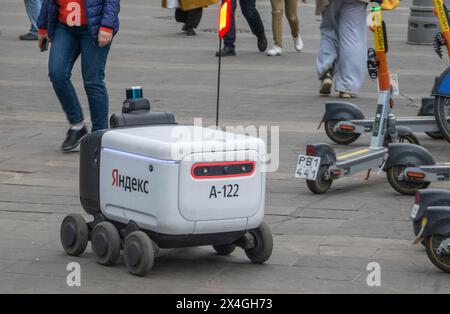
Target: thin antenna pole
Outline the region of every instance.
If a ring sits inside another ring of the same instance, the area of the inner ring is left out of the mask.
[[[219,124],[219,115],[220,95],[220,91],[221,73],[221,69],[222,49],[222,39],[219,38],[219,51],[218,70],[218,74],[217,93],[216,114],[216,129],[218,128]]]

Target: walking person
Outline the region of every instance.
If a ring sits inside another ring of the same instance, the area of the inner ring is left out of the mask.
[[[267,40],[265,34],[265,30],[259,13],[256,8],[256,0],[239,0],[240,7],[243,15],[247,21],[250,27],[252,32],[257,38],[257,46],[260,52],[264,52],[267,48]],[[232,7],[231,12],[230,28],[224,38],[224,48],[220,51],[216,52],[216,56],[219,57],[220,53],[223,57],[232,56],[236,56],[235,48],[236,34],[236,28],[235,13],[237,5],[237,0],[231,0]]]
[[[50,40],[51,44],[48,65],[50,79],[57,97],[65,113],[70,126],[61,147],[62,151],[68,151],[77,147],[82,139],[88,132],[84,119],[81,105],[71,80],[71,73],[75,62],[81,55],[81,69],[84,85],[88,100],[91,117],[93,132],[99,130],[108,128],[108,115],[109,103],[107,90],[104,82],[105,74],[105,67],[113,36],[118,32],[119,24],[118,14],[120,9],[120,0],[44,0],[41,12],[38,20],[39,34],[39,45],[41,50],[45,50],[46,42]]]
[[[267,51],[267,56],[276,56],[282,54],[283,24],[283,10],[285,11],[286,17],[289,23],[294,44],[294,49],[299,53],[303,48],[303,42],[300,36],[299,29],[299,19],[297,14],[298,0],[271,0],[272,12],[272,25],[274,45],[271,49]],[[306,0],[302,0],[302,2],[306,3]]]
[[[195,30],[198,26],[202,18],[203,8],[216,3],[220,0],[162,0],[162,7],[171,9],[175,8],[175,20],[180,23],[183,23],[182,31],[184,31],[187,36],[195,36],[196,34]]]
[[[331,94],[332,83],[334,79],[335,89],[341,98],[349,98],[353,97],[358,93],[364,82],[367,57],[367,31],[366,12],[367,0],[316,0],[316,15],[322,15],[322,21],[320,27],[321,38],[320,45],[320,49],[316,61],[316,66],[318,75],[321,82],[319,92],[322,96]]]
[[[195,36],[196,34],[195,30],[198,26],[201,20],[203,9],[202,7],[199,8],[197,8],[185,11],[179,8],[178,7],[175,11],[175,18],[177,22],[184,23],[184,24],[181,30],[185,32],[187,36]]]
[[[38,33],[37,22],[41,8],[43,0],[24,0],[24,2],[27,14],[31,25],[28,33],[24,34],[19,37],[20,40],[27,40],[29,41],[34,40],[38,40]]]

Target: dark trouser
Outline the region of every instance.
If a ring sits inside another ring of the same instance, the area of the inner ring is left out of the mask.
[[[81,54],[81,68],[84,85],[88,100],[92,124],[92,131],[108,128],[108,109],[109,103],[107,90],[104,82],[106,61],[111,44],[101,48],[95,43],[86,26],[78,27],[71,27],[58,23],[55,29],[55,33],[51,46],[49,58],[49,76],[54,88],[56,95],[60,102],[70,124],[77,124],[84,120],[82,109],[74,87],[71,81],[71,73],[75,62]]]
[[[176,9],[175,14],[175,18],[177,22],[180,22],[185,24],[185,28],[188,29],[192,29],[197,28],[200,22],[202,16],[203,8],[198,8],[191,10],[187,11],[183,11],[179,9]]]
[[[240,7],[243,15],[247,21],[250,27],[253,34],[259,38],[264,35],[265,31],[260,15],[256,8],[256,0],[239,0]],[[225,36],[224,41],[225,46],[230,46],[234,48],[236,39],[236,33],[235,12],[237,5],[237,0],[231,0],[232,4],[232,8],[230,26],[229,30]]]

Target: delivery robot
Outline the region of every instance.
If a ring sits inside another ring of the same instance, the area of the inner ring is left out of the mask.
[[[60,232],[62,246],[68,255],[77,256],[84,252],[89,241],[98,264],[110,266],[115,264],[122,250],[127,269],[132,275],[145,276],[152,268],[158,248],[174,248],[211,245],[219,255],[229,255],[238,247],[243,249],[250,260],[255,263],[264,263],[272,254],[273,241],[270,229],[263,221],[265,201],[264,142],[258,138],[223,132],[217,129],[178,125],[171,113],[151,112],[149,101],[142,98],[125,100],[122,113],[112,115],[110,122],[112,128],[92,133],[82,140],[80,151],[80,197],[82,208],[94,218],[87,223],[80,214],[71,214],[64,218]]]

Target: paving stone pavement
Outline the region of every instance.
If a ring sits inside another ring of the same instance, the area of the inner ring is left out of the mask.
[[[268,175],[266,219],[274,233],[274,254],[266,265],[251,265],[241,251],[229,257],[218,257],[210,247],[163,250],[152,271],[147,278],[137,278],[127,274],[122,258],[116,267],[108,268],[97,265],[89,248],[81,257],[73,258],[65,255],[59,242],[59,224],[66,213],[82,212],[78,198],[78,153],[63,154],[57,150],[67,126],[47,77],[47,53],[40,53],[34,42],[20,42],[17,37],[26,30],[28,25],[22,1],[2,0],[0,21],[0,293],[22,292],[29,293],[313,293],[450,293],[450,277],[436,270],[426,257],[422,246],[411,246],[412,228],[408,216],[414,199],[396,194],[383,177],[374,175],[367,183],[359,175],[336,183],[328,194],[320,196],[310,194],[304,183],[293,178],[296,153],[304,150],[308,142],[328,142],[323,130],[316,130],[327,99],[318,97],[314,61],[319,42],[318,20],[313,14],[313,3],[300,4],[301,31],[306,46],[302,53],[295,53],[285,24],[285,55],[271,59],[256,51],[256,42],[238,9],[238,26],[237,57],[224,59],[221,121],[223,125],[280,125],[280,165],[278,171]],[[214,122],[217,61],[214,55],[218,42],[215,34],[217,6],[206,9],[196,37],[183,36],[171,10],[161,9],[158,0],[122,1],[121,30],[113,44],[107,69],[107,76],[112,112],[120,109],[126,86],[141,84],[154,109],[174,112],[179,122],[192,123],[194,117],[202,117],[207,126]],[[445,69],[448,60],[440,61],[429,46],[412,46],[405,44],[410,0],[405,0],[397,10],[385,14],[388,23],[391,52],[389,58],[392,72],[400,74],[401,96],[396,98],[397,112],[402,115],[416,115],[421,97],[429,94],[435,76]],[[376,98],[376,83],[367,80],[361,94],[353,101],[369,113],[373,112]],[[70,289],[66,284],[66,264],[73,260],[82,264],[82,286]],[[448,144],[419,134],[420,141],[441,160],[449,160]],[[368,262],[378,262],[382,268],[381,287],[369,288],[366,283]],[[259,0],[258,4],[270,39],[270,2]],[[77,63],[73,77],[82,102],[86,105]],[[369,139],[364,135],[354,146],[363,145]],[[448,188],[448,184],[436,184],[435,187]]]

